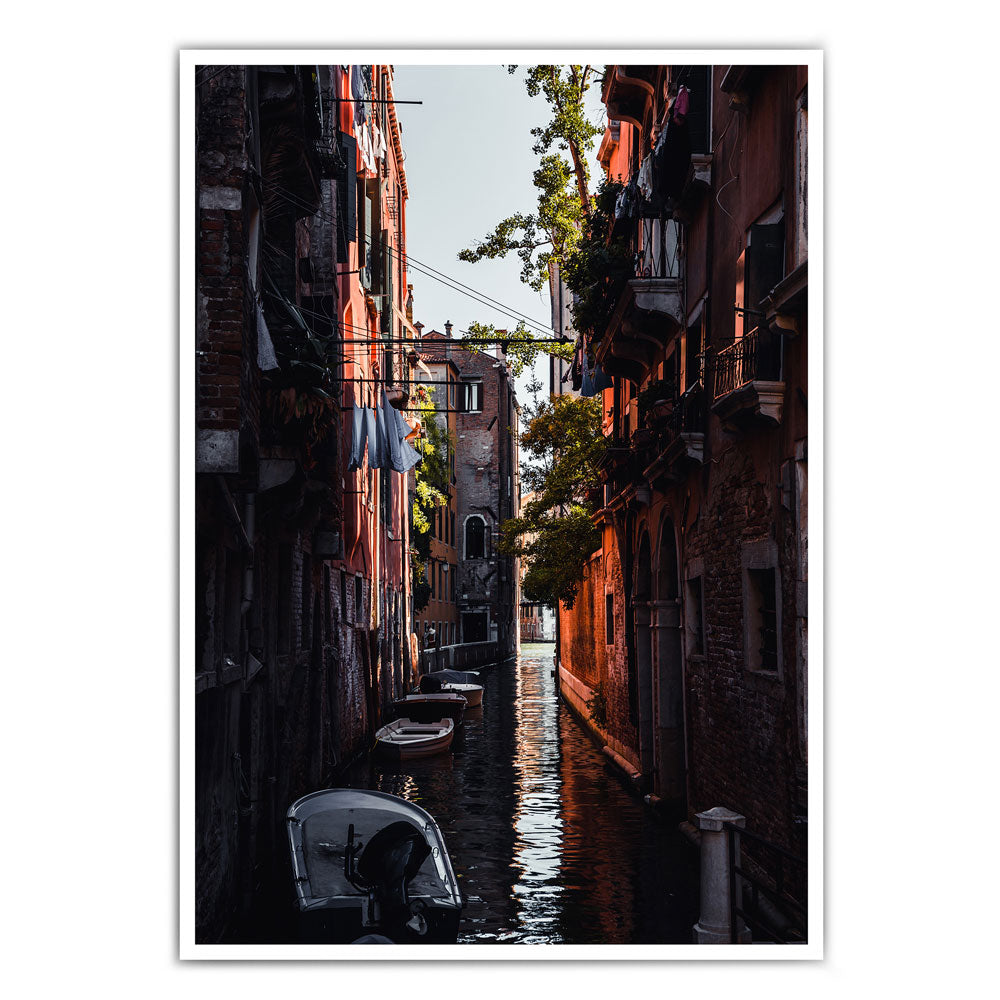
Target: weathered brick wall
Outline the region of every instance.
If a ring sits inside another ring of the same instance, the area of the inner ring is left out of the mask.
[[[483,398],[481,412],[459,413],[456,418],[456,540],[458,559],[458,585],[459,621],[464,606],[471,610],[488,609],[491,624],[499,624],[498,638],[503,637],[505,656],[514,652],[518,635],[514,559],[497,554],[495,534],[503,521],[514,515],[515,466],[517,462],[517,445],[511,430],[512,418],[508,416],[508,377],[504,368],[493,368],[496,358],[483,354],[472,354],[445,340],[426,340],[420,347],[420,353],[430,361],[444,362],[448,350],[462,377],[481,377]],[[465,524],[471,514],[483,517],[486,528],[486,559],[465,560]],[[462,593],[468,592],[468,602],[463,602]]]
[[[253,443],[259,431],[259,373],[256,366],[256,327],[253,299],[245,264],[248,221],[246,211],[247,170],[246,141],[248,122],[245,99],[245,69],[233,66],[213,76],[199,89],[197,161],[198,204],[197,243],[198,267],[196,295],[197,367],[197,404],[196,425],[199,432],[198,465],[206,471],[239,472],[241,448],[255,454]]]
[[[795,575],[787,560],[788,542],[778,510],[774,463],[766,461],[776,432],[765,432],[723,452],[712,472],[706,501],[687,537],[685,559],[703,559],[703,611],[705,623],[705,657],[687,661],[687,717],[690,767],[689,776],[690,813],[722,804],[745,814],[750,828],[789,844],[793,825],[791,809],[794,774],[791,740],[795,730],[794,701],[794,635],[787,623],[794,621],[794,587],[788,579]],[[744,582],[742,562],[744,545],[773,543],[778,554],[784,627],[780,631],[783,667],[780,675],[748,670],[744,634]]]

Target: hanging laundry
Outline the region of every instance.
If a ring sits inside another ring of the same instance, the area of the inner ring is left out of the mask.
[[[410,430],[400,411],[391,406],[387,394],[383,388],[381,409],[388,447],[387,458],[382,467],[390,468],[399,473],[406,473],[421,460],[420,454],[405,441]]]
[[[366,438],[367,438],[365,409],[354,403],[352,415],[352,433],[350,455],[347,470],[352,471],[359,468],[363,462]]]
[[[652,154],[649,154],[643,160],[637,178],[637,186],[643,198],[648,202],[651,198],[653,191]]]
[[[373,148],[374,156],[378,159],[383,159],[387,151],[387,146],[384,134],[378,125],[373,125]]]
[[[386,410],[388,404],[383,390],[383,400],[376,405],[375,412],[378,460],[376,465],[372,465],[370,456],[369,461],[371,468],[388,469],[390,465],[391,457],[389,433],[389,419]]]
[[[597,364],[594,369],[593,378],[595,392],[600,392],[606,389],[614,387],[612,378],[605,373],[601,365]]]
[[[688,89],[682,85],[671,109],[671,117],[679,123],[684,121],[689,109],[690,93]]]
[[[261,371],[270,371],[279,368],[274,347],[265,320],[261,303],[257,300],[256,307],[256,320],[258,341],[257,352],[258,365]]]
[[[589,371],[586,347],[585,344],[582,351],[582,380],[580,392],[582,397],[586,398],[590,398],[596,395],[597,393],[590,370]]]
[[[366,109],[364,87],[361,66],[354,64],[351,68],[351,86],[352,96],[354,100],[354,120],[356,125],[364,121],[366,117]]]
[[[367,441],[369,469],[380,468],[380,461],[379,440],[377,430],[377,423],[375,411],[367,407],[364,412],[365,414],[365,433]]]

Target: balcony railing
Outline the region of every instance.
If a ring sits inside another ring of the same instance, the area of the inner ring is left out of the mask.
[[[781,380],[781,340],[767,330],[758,327],[719,353],[716,358],[714,396],[717,400],[749,383],[756,381],[777,382]]]
[[[681,279],[681,232],[679,224],[674,219],[641,218],[636,229],[633,244],[635,255],[635,277],[639,279],[656,278],[661,279],[666,278]]]

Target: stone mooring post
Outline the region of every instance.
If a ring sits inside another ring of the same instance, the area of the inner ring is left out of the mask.
[[[745,817],[723,807],[717,807],[695,815],[700,833],[700,916],[693,928],[693,939],[696,944],[731,944],[731,924],[732,912],[730,894],[731,887],[728,844],[729,832],[723,827],[726,822],[742,828],[745,824]],[[737,916],[738,925],[737,942],[750,943],[750,931]],[[736,838],[734,857],[739,858],[739,835],[733,831],[732,836]],[[740,900],[740,886],[737,878],[735,891],[737,905]]]

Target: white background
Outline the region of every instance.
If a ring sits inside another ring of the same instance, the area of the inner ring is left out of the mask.
[[[550,15],[536,3],[506,2],[477,14],[472,5],[362,4],[205,4],[102,3],[19,7],[5,14],[3,183],[4,537],[3,549],[4,981],[16,996],[273,996],[301,988],[374,991],[410,988],[596,996],[621,993],[847,996],[955,994],[996,981],[987,962],[996,931],[996,676],[995,387],[998,369],[995,295],[997,208],[992,35],[967,3],[928,12],[864,3],[809,17],[801,3],[561,7]],[[184,47],[341,47],[352,42],[369,46],[795,47],[825,50],[826,118],[826,959],[821,963],[459,965],[177,962],[177,240],[177,49]]]

